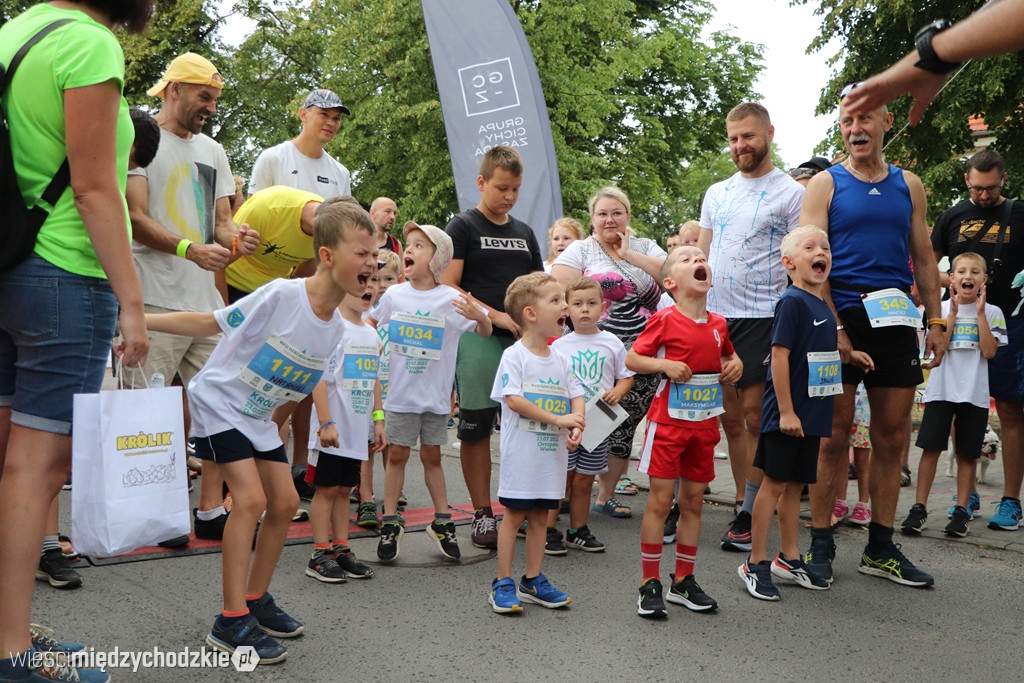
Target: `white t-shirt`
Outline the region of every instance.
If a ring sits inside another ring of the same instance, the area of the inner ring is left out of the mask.
[[[269,418],[275,407],[290,400],[299,400],[310,393],[326,368],[328,359],[342,339],[344,327],[340,314],[336,311],[329,322],[315,316],[308,299],[304,279],[277,279],[260,288],[232,305],[213,312],[224,335],[204,366],[188,385],[188,396],[194,436],[205,438],[234,428],[245,435],[257,450],[268,451],[281,445],[277,427]]]
[[[316,193],[326,199],[339,196],[351,195],[350,176],[348,169],[324,151],[319,158],[313,159],[300,152],[292,141],[286,141],[261,152],[254,165],[248,190],[249,195],[273,185],[281,185]]]
[[[550,346],[570,358],[572,371],[584,390],[584,397],[587,402],[596,394],[602,394],[613,387],[617,380],[628,377],[632,377],[635,373],[625,367],[626,349],[622,342],[614,335],[605,331],[600,331],[596,334],[584,335],[574,332],[555,340]]]
[[[990,407],[987,362],[977,347],[977,321],[976,310],[973,304],[959,308],[955,326],[949,348],[943,358],[940,367],[930,370],[923,398],[924,404],[933,401],[945,401],[957,403],[969,403],[985,409]],[[996,306],[986,303],[985,312],[991,332],[996,338],[998,346],[1006,345],[1008,341],[1005,318],[1002,311]],[[944,318],[948,315],[950,304],[948,300],[942,302],[941,310]]]
[[[148,215],[170,232],[201,244],[213,244],[217,198],[234,196],[235,188],[227,157],[222,147],[206,135],[198,134],[186,139],[161,129],[160,148],[150,167],[132,170],[128,174],[146,177],[148,182]],[[214,273],[176,255],[156,251],[134,241],[132,248],[146,304],[181,311],[215,311],[225,304],[215,286]]]
[[[439,285],[429,290],[416,290],[408,281],[390,287],[383,295],[371,313],[379,329],[387,328],[389,361],[387,397],[384,402],[384,410],[401,413],[449,415],[450,399],[454,381],[459,337],[464,333],[475,330],[477,323],[460,315],[451,301],[462,296],[460,292],[446,285]]]
[[[537,431],[523,430],[519,414],[508,408],[506,397],[510,395],[526,396],[531,400],[540,400],[562,415],[570,412],[570,399],[583,396],[584,392],[572,371],[570,358],[553,349],[547,357],[535,356],[519,340],[503,352],[495,378],[490,398],[501,404],[500,463],[499,497],[523,499],[543,499],[558,500],[564,497],[568,459],[566,444],[567,433],[550,425],[536,426]]]
[[[353,388],[365,385],[372,377],[376,382],[376,371],[373,366],[377,363],[379,342],[376,330],[367,324],[356,325],[344,319],[344,341],[337,346],[329,359],[323,377],[327,389],[330,414],[339,433],[339,447],[326,447],[321,444],[317,432],[321,424],[314,404],[311,414],[308,448],[322,453],[338,455],[357,460],[367,460],[367,432],[372,426],[373,389]]]
[[[657,310],[660,311],[670,307],[675,306],[675,302],[671,295],[667,292],[663,292],[660,298],[657,306]]]
[[[787,174],[776,168],[768,173],[758,178],[745,178],[738,172],[728,179],[712,185],[707,191],[702,206],[700,226],[713,232],[708,256],[713,278],[707,301],[707,309],[728,318],[773,318],[775,305],[787,287],[786,271],[781,262],[781,242],[783,237],[798,226],[804,188]]]

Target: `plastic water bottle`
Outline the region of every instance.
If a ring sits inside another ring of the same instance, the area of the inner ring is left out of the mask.
[[[161,373],[155,373],[151,376],[150,383],[150,388],[164,388],[165,384],[165,376]]]

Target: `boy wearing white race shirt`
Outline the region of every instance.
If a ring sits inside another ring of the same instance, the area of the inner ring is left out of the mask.
[[[368,456],[368,451],[381,452],[385,443],[380,383],[378,379],[379,345],[376,329],[362,320],[363,314],[369,310],[374,294],[373,287],[361,297],[346,295],[339,308],[344,324],[344,337],[329,360],[324,375],[313,391],[313,407],[310,423],[309,455],[305,482],[316,487],[310,510],[314,549],[305,571],[306,575],[327,583],[342,583],[348,578],[366,579],[373,577],[373,571],[357,559],[348,545],[349,497],[352,488],[360,484],[361,469]],[[366,445],[368,430],[371,436],[369,450]]]
[[[303,625],[276,606],[268,588],[299,501],[277,425],[270,419],[274,407],[310,394],[326,367],[328,358],[343,336],[343,322],[336,308],[347,293],[361,296],[376,269],[375,226],[366,211],[350,203],[327,200],[319,207],[314,220],[314,242],[318,271],[307,279],[275,280],[227,308],[212,312],[177,312],[146,315],[147,329],[195,337],[225,333],[207,362],[189,385],[188,393],[197,457],[217,463],[233,495],[234,507],[225,525],[222,547],[223,607],[205,641],[213,648],[232,653],[241,646],[254,647],[262,663],[282,662],[288,652],[272,636],[284,638],[302,635]],[[252,555],[252,540],[263,511],[266,513]]]
[[[451,261],[453,250],[451,238],[439,228],[410,221],[402,229],[407,244],[403,256],[405,282],[388,289],[370,314],[370,322],[379,328],[387,327],[390,353],[389,388],[384,402],[386,435],[390,448],[385,475],[385,490],[382,522],[377,554],[381,562],[392,562],[398,557],[405,522],[398,511],[398,501],[404,484],[405,470],[411,448],[419,440],[425,482],[435,508],[435,518],[430,527],[430,535],[446,559],[458,560],[461,556],[449,510],[440,449],[447,441],[447,426],[459,339],[464,333],[472,331],[484,338],[491,336],[492,325],[485,310],[470,296],[440,283],[442,274]]]

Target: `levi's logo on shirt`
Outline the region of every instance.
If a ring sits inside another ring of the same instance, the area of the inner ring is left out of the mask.
[[[500,238],[481,236],[481,249],[509,250],[515,250],[530,251],[526,240],[519,238]]]

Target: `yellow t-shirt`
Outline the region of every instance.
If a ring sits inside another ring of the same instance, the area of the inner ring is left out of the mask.
[[[243,204],[235,215],[234,220],[237,225],[247,224],[260,235],[260,243],[254,255],[240,257],[226,269],[226,279],[229,285],[241,291],[251,292],[274,279],[289,276],[294,267],[314,257],[313,238],[302,231],[300,223],[301,213],[308,202],[324,202],[323,198],[317,194],[283,186],[273,186],[255,193]]]

